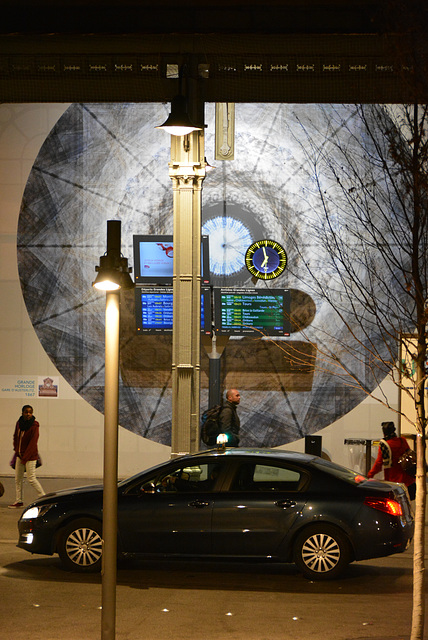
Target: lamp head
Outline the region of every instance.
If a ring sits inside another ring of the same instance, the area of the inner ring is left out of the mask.
[[[117,281],[117,272],[111,270],[106,270],[102,272],[99,272],[95,280],[92,285],[95,288],[100,291],[114,291],[120,289],[120,285]]]
[[[108,254],[100,257],[100,265],[95,267],[97,274],[96,278],[92,285],[95,288],[102,291],[113,291],[120,288],[120,272],[115,267],[114,260],[112,256]]]
[[[97,289],[103,291],[114,291],[120,289],[130,289],[134,287],[134,283],[129,275],[133,268],[128,268],[128,262],[127,258],[121,257],[117,257],[114,252],[108,253],[100,258],[100,266],[95,267],[97,274],[95,281],[91,284]]]
[[[187,112],[187,102],[185,96],[178,95],[173,98],[171,105],[171,112],[167,119],[163,124],[154,128],[163,129],[172,135],[179,136],[183,136],[195,131],[202,130],[202,127],[193,124]]]

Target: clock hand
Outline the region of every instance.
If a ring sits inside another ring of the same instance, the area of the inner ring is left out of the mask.
[[[266,264],[267,266],[268,259],[268,255],[267,255],[265,247],[263,246],[262,248],[264,256],[264,259],[262,263],[261,262],[261,267],[265,267]]]

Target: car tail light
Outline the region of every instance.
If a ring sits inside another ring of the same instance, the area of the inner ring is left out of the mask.
[[[390,498],[383,498],[365,497],[364,503],[368,506],[373,508],[384,512],[390,515],[398,516],[402,516],[403,514],[402,508],[399,502]]]

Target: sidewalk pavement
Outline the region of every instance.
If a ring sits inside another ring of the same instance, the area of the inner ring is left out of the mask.
[[[138,561],[119,567],[117,575],[115,639],[120,640],[195,640],[365,640],[409,640],[412,608],[412,547],[404,553],[389,557],[352,564],[344,577],[337,581],[312,582],[303,578],[292,565],[231,563],[175,562],[156,563]],[[63,569],[57,556],[32,555],[16,547],[17,525],[21,510],[6,508],[15,499],[12,477],[0,478],[5,487],[5,493],[0,499],[0,637],[5,640],[90,640],[101,638],[101,609],[102,600],[101,575],[69,573]],[[46,478],[38,475],[45,491],[94,484],[101,480],[74,478]],[[26,504],[34,498],[32,488],[26,485],[24,496]]]

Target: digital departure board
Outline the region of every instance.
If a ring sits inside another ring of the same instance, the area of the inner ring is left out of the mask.
[[[216,334],[233,335],[245,335],[258,333],[262,335],[277,336],[290,336],[290,291],[281,289],[259,290],[223,288],[216,288],[214,292],[214,322]]]
[[[135,310],[137,333],[144,334],[172,333],[173,325],[173,298],[172,287],[164,288],[135,287]],[[210,334],[212,329],[211,294],[210,289],[201,287],[201,333]]]

